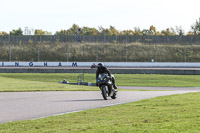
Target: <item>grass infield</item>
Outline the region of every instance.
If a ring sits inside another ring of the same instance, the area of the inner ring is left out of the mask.
[[[23,91],[86,91],[99,90],[98,87],[79,86],[71,85],[61,84],[58,82],[64,79],[65,79],[71,83],[76,83],[77,81],[77,76],[80,74],[73,74],[69,73],[63,74],[52,74],[22,73],[1,73],[0,76],[0,91],[2,92]],[[155,86],[182,87],[200,87],[200,76],[198,75],[157,75],[135,74],[117,74],[115,75],[116,79],[116,82],[118,86]],[[84,78],[86,82],[90,82],[95,83],[95,74],[85,74]]]
[[[168,96],[160,97],[138,101],[136,102],[120,105],[115,106],[89,110],[80,112],[62,115],[58,116],[54,116],[41,119],[12,122],[0,124],[0,132],[3,133],[64,133],[68,132],[73,133],[87,132],[92,133],[101,133],[106,132],[115,133],[131,133],[135,132],[156,133],[170,133],[174,132],[189,133],[199,133],[200,129],[200,93],[191,93],[187,94]]]

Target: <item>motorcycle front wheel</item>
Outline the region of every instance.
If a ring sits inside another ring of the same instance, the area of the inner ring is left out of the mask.
[[[107,100],[108,94],[107,89],[106,91],[106,86],[102,86],[101,89],[103,98],[105,99],[103,100]]]

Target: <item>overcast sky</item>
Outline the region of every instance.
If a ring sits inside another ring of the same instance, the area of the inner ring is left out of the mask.
[[[134,27],[139,27],[142,29],[148,29],[152,24],[160,31],[169,27],[181,26],[186,32],[190,30],[191,25],[200,17],[200,0],[0,0],[0,31],[4,31],[8,32],[14,29],[21,27],[23,29],[27,26],[30,28],[46,30],[53,33],[62,29],[67,29],[71,27],[75,23],[82,27],[85,26],[98,28],[98,26],[102,26],[107,28],[111,25],[119,30],[132,29],[132,31]]]

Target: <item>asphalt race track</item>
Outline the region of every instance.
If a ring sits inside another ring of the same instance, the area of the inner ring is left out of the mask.
[[[107,100],[103,100],[103,98],[100,91],[62,91],[40,92],[0,92],[0,123],[29,119],[35,119],[39,118],[68,113],[76,112],[84,110],[109,106],[131,102],[154,97],[167,95],[180,94],[200,91],[200,88],[172,88],[168,87],[168,90],[177,90],[175,91],[119,91],[117,99],[113,100],[111,99]],[[155,88],[135,87],[120,87],[118,88],[137,89],[151,89],[156,90]],[[162,89],[156,88],[160,90]]]

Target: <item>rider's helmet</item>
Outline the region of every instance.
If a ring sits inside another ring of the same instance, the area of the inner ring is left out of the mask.
[[[100,63],[96,66],[99,68],[105,67],[104,66],[104,64],[103,63]]]

